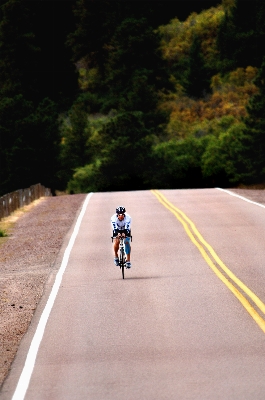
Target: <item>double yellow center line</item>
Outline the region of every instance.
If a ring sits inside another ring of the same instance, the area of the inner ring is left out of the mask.
[[[254,308],[250,303],[246,296],[256,305],[258,310],[265,314],[265,305],[241,280],[236,277],[220,259],[211,246],[205,240],[199,232],[193,222],[179,209],[169,202],[163,194],[157,190],[150,190],[157,198],[161,204],[174,214],[176,218],[180,221],[190,239],[198,249],[205,260],[218,277],[238,299],[251,316],[262,330],[265,334],[265,321]]]

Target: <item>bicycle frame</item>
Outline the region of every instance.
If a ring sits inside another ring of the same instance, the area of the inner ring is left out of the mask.
[[[125,247],[124,240],[126,238],[120,237],[119,240],[119,265],[122,271],[122,275],[124,280],[124,269],[126,261],[125,251]]]
[[[122,271],[122,276],[124,280],[124,269],[126,268],[125,264],[126,264],[125,244],[124,242],[125,238],[126,237],[121,236],[119,237],[111,237],[113,243],[113,239],[118,239],[119,241],[119,264],[120,268]],[[131,238],[132,240],[132,235]]]

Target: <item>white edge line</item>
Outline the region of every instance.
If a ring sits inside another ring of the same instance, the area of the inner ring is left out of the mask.
[[[60,267],[57,273],[52,289],[45,307],[40,318],[38,325],[30,346],[25,363],[18,382],[16,389],[12,398],[12,400],[23,400],[27,391],[35,363],[39,347],[42,340],[47,322],[55,300],[67,265],[72,248],[80,227],[82,219],[85,213],[87,205],[93,193],[89,193],[86,198],[83,205],[75,225],[74,230],[72,234],[66,249],[64,253],[63,259]]]
[[[223,189],[218,187],[215,188],[221,191],[223,191],[231,195],[239,198],[247,202],[251,203],[260,207],[265,208],[265,205],[255,202],[244,197],[234,193],[228,190]]]

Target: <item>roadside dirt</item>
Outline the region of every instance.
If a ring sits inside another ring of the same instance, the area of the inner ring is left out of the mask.
[[[16,212],[12,216],[0,221],[0,227],[8,232],[8,236],[0,239],[0,359],[0,385],[2,385],[17,351],[20,341],[27,330],[35,310],[43,292],[45,284],[53,268],[56,258],[61,247],[65,236],[71,227],[77,214],[85,198],[85,194],[69,195],[43,198]]]
[[[265,189],[245,189],[241,188],[243,189],[227,189],[239,195],[247,198],[253,201],[258,203],[265,204]]]
[[[56,258],[64,240],[65,236],[71,227],[77,214],[81,207],[86,195],[82,194],[79,195],[69,195],[54,197],[42,198],[24,210],[17,212],[5,221],[0,221],[0,228],[4,224],[7,228],[8,238],[0,238],[0,311],[1,315],[0,322],[0,386],[2,385],[17,351],[20,341],[27,330],[35,310],[42,295],[47,279],[52,271]],[[265,204],[265,189],[244,189],[228,189],[233,192],[261,204]]]

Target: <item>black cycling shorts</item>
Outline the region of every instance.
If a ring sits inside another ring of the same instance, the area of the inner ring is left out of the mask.
[[[119,233],[122,234],[124,233],[126,237],[130,237],[131,235],[130,231],[128,235],[128,230],[115,230],[117,231],[113,231],[113,237],[116,237]]]

